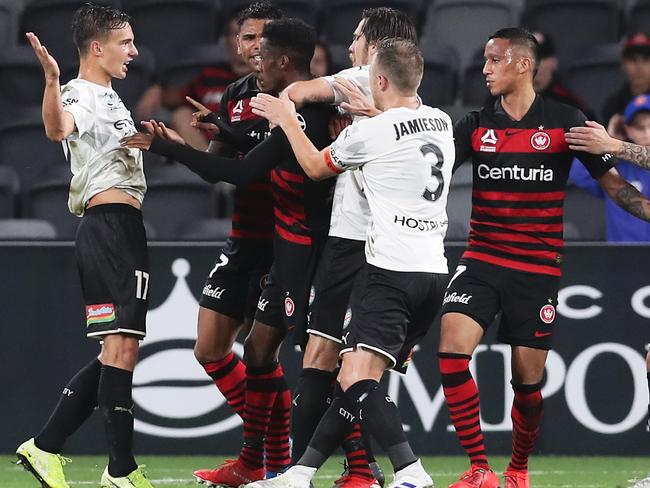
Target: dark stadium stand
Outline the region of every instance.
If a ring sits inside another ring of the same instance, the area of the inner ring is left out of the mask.
[[[419,26],[426,73],[419,93],[425,102],[445,109],[456,120],[484,102],[487,93],[482,72],[482,47],[488,35],[504,26],[521,25],[544,30],[554,39],[561,61],[562,82],[599,114],[605,96],[621,84],[620,41],[622,33],[650,32],[650,0],[340,0],[276,0],[276,4],[291,16],[297,16],[315,25],[330,47],[334,73],[350,66],[348,47],[363,8],[387,6],[404,9]],[[67,215],[67,187],[70,175],[60,144],[52,143],[44,135],[40,112],[43,84],[42,71],[29,46],[24,46],[24,31],[33,30],[56,57],[62,69],[62,83],[77,75],[77,56],[68,31],[72,13],[85,0],[0,0],[0,218],[17,216],[52,219],[58,238],[72,238],[78,219]],[[154,80],[173,86],[185,86],[202,67],[228,58],[221,39],[228,16],[249,4],[249,0],[94,0],[98,3],[120,6],[135,17],[136,44],[141,56],[131,64],[128,78],[113,85],[132,112],[141,94]],[[205,239],[226,233],[224,225],[212,219],[228,217],[232,209],[231,193],[196,181],[187,168],[165,163],[155,155],[146,153],[145,168],[151,189],[144,207],[151,238]],[[463,193],[468,182],[456,175],[449,201],[450,237],[465,240],[468,197]],[[602,221],[597,229],[586,228],[579,207],[586,203],[571,190],[567,203],[568,233],[579,239],[603,238]],[[201,221],[191,225],[183,221],[180,200],[189,208],[198,210]],[[590,202],[592,220],[597,202]],[[8,196],[21,191],[22,199]],[[56,178],[43,177],[52,171]]]
[[[164,59],[169,52],[194,45],[215,42],[218,36],[217,5],[213,0],[127,0],[124,8],[134,17],[136,27],[135,43],[149,47],[158,59]]]
[[[516,0],[437,0],[429,5],[421,36],[421,46],[423,51],[427,51],[429,47],[441,44],[452,44],[459,53],[462,67],[466,65],[478,48],[482,47],[490,34],[502,27],[518,25],[520,12],[520,2]]]
[[[552,38],[557,47],[558,55],[561,59],[574,54],[585,47],[613,42],[619,39],[621,13],[618,0],[526,0],[526,5],[522,19],[522,25],[530,29],[544,32]]]

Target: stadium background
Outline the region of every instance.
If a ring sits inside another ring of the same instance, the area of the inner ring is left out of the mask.
[[[96,348],[82,337],[83,321],[80,293],[71,243],[77,220],[66,212],[69,173],[60,146],[45,139],[40,114],[42,71],[21,33],[32,29],[61,62],[64,82],[75,74],[76,65],[68,28],[71,14],[81,2],[66,0],[0,0],[0,218],[0,292],[2,362],[0,386],[11,392],[0,405],[0,418],[10,419],[0,440],[0,452],[9,453],[48,413],[64,380]],[[582,242],[604,239],[603,203],[569,187],[566,210],[570,238],[579,241],[568,246],[563,284],[564,306],[558,308],[558,346],[547,371],[547,415],[538,451],[551,454],[641,455],[647,453],[647,439],[643,429],[647,404],[643,352],[650,310],[646,246],[589,245]],[[204,184],[183,168],[147,155],[146,164],[150,188],[143,210],[152,244],[150,335],[136,377],[138,452],[154,454],[233,453],[239,442],[238,424],[192,360],[191,345],[195,333],[196,301],[218,244],[226,235],[230,208],[228,188]],[[564,82],[598,113],[605,97],[623,83],[620,68],[621,39],[625,34],[650,30],[650,1],[641,0],[523,0],[399,0],[376,2],[361,0],[277,1],[287,14],[298,16],[315,25],[333,53],[333,72],[348,65],[347,46],[363,7],[385,5],[405,9],[418,25],[427,70],[420,93],[425,102],[445,108],[454,118],[479,105],[486,95],[477,52],[491,32],[506,25],[522,25],[551,34],[558,50]],[[132,64],[127,79],[114,85],[130,107],[155,79],[187,84],[201,67],[226,56],[219,39],[230,12],[250,3],[246,0],[125,0],[105,2],[120,6],[135,16],[136,43],[142,55]],[[433,332],[415,355],[412,371],[404,379],[390,375],[389,386],[401,408],[416,450],[424,454],[460,454],[443,405],[434,358],[436,336]],[[488,448],[494,453],[509,453],[509,392],[505,350],[493,342],[493,333],[475,361],[482,390]],[[471,173],[465,170],[454,178],[450,195],[450,241],[465,240],[470,204]],[[97,453],[103,451],[98,421],[85,426],[69,443],[71,453]],[[284,355],[289,364],[297,365],[297,353],[285,347]],[[452,266],[463,246],[451,244],[449,253]]]

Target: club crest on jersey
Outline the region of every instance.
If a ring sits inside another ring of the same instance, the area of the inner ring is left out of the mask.
[[[498,140],[496,135],[493,129],[487,129],[485,133],[481,138],[481,142],[484,144],[480,146],[480,152],[496,152],[496,145]]]
[[[286,297],[284,302],[285,314],[287,317],[291,317],[293,314],[295,310],[295,305],[293,301],[290,297]]]
[[[547,133],[542,131],[538,131],[532,135],[531,140],[531,144],[533,148],[539,151],[543,151],[549,147],[551,143],[551,138]]]
[[[549,324],[553,322],[555,318],[556,314],[555,307],[551,304],[545,304],[540,310],[540,318],[544,323]]]

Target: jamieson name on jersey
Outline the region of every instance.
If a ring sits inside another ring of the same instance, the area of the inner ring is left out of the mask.
[[[429,118],[424,117],[412,119],[406,122],[401,122],[393,124],[396,136],[395,140],[398,141],[404,136],[425,131],[446,131],[450,129],[448,122],[440,118]]]

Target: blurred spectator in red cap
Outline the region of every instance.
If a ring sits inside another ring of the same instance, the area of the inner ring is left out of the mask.
[[[625,40],[622,52],[622,67],[627,81],[606,100],[603,110],[603,119],[607,124],[608,131],[613,137],[625,138],[623,113],[630,100],[636,96],[650,91],[650,37],[644,33],[636,33]]]
[[[581,99],[562,85],[559,75],[559,61],[556,55],[556,51],[555,46],[551,38],[546,34],[542,32],[534,32],[533,35],[537,39],[539,46],[539,60],[537,72],[534,79],[534,88],[537,93],[544,96],[575,107],[581,110],[590,120],[594,120],[595,114],[590,109],[586,107]]]

